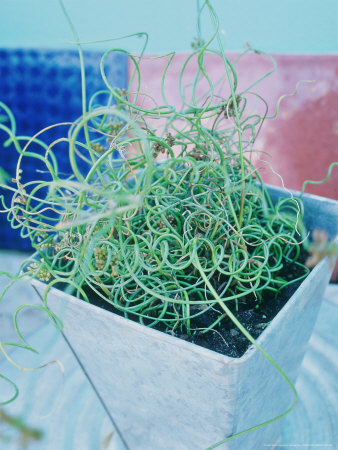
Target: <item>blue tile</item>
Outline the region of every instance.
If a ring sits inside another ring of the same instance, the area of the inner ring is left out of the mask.
[[[80,65],[77,50],[0,49],[0,101],[9,106],[13,113],[17,123],[17,135],[32,136],[46,126],[61,122],[72,122],[80,116],[82,109]],[[84,51],[84,60],[86,71],[87,100],[97,91],[106,88],[100,73],[100,61],[102,54],[98,52]],[[125,89],[127,82],[127,56],[119,52],[107,58],[106,73],[111,85]],[[11,229],[4,214],[0,214],[0,248],[27,250],[31,249],[29,239],[21,239],[19,231]],[[2,144],[8,135],[0,130],[0,166],[8,172],[11,177],[15,177],[15,171],[18,154],[13,145],[5,149]],[[36,176],[37,170],[44,170],[46,167],[40,166],[35,158],[25,158],[22,166],[24,170],[23,176],[25,181],[33,180]],[[70,165],[67,158],[61,153],[68,153],[66,145],[58,147],[56,154],[60,172],[70,173]],[[64,136],[65,127],[57,127],[43,133],[43,140],[48,143]],[[10,203],[11,194],[0,191],[4,195],[6,204]],[[44,179],[40,172],[39,179]],[[0,108],[0,116],[4,112]]]

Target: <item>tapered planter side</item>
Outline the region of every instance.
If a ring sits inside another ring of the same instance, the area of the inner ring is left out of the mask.
[[[233,433],[239,432],[272,418],[285,411],[291,404],[293,395],[289,386],[276,370],[256,348],[251,346],[241,358],[230,358],[128,320],[52,288],[48,293],[47,300],[49,308],[63,320],[65,336],[123,435],[130,449],[155,450],[202,450]],[[326,258],[311,272],[284,307],[260,336],[258,342],[289,376],[295,382],[318,312],[321,299],[331,273],[329,262]],[[236,439],[221,447],[231,449],[259,449],[276,443],[281,431],[282,421],[278,421]],[[327,214],[326,228],[333,236],[337,230],[337,203],[310,196],[306,196],[309,229],[314,228],[316,216]],[[32,283],[42,297],[46,286],[37,280]]]

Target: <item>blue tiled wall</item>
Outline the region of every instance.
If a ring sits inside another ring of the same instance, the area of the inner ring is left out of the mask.
[[[0,49],[0,101],[8,105],[13,112],[17,125],[17,135],[32,136],[46,126],[61,122],[72,122],[81,115],[82,107],[80,68],[78,52],[72,50]],[[85,52],[86,81],[88,98],[98,90],[106,88],[100,74],[100,61],[102,54],[98,52]],[[10,228],[5,214],[0,214],[0,248],[31,250],[29,239],[21,239],[18,231]],[[106,72],[111,85],[117,86],[121,88],[125,87],[127,82],[127,62],[124,54],[115,54],[109,58]],[[7,148],[2,145],[7,135],[0,130],[0,165],[11,177],[15,177],[15,171],[18,154],[13,145]],[[27,158],[24,162],[24,172],[25,180],[34,179],[36,171],[40,169],[36,159]],[[48,143],[65,136],[65,127],[56,127],[43,134],[43,140]],[[68,156],[58,150],[56,154],[60,170],[69,172]],[[11,195],[5,192],[5,202],[9,203]]]

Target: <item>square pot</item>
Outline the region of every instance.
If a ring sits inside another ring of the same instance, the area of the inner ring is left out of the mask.
[[[231,358],[139,324],[87,303],[52,287],[47,296],[48,307],[62,319],[64,325],[63,334],[97,392],[107,411],[113,419],[130,449],[155,450],[203,450],[232,434],[239,432],[273,418],[287,410],[293,400],[293,394],[289,386],[267,359],[252,345],[241,358]],[[295,383],[320,306],[322,296],[331,274],[331,268],[328,259],[324,259],[315,267],[286,304],[260,336],[257,341]],[[338,202],[305,194],[305,223],[310,231],[317,227],[325,229],[333,236],[337,234]],[[260,449],[277,443],[281,432],[282,419],[267,426],[239,437],[220,447],[231,449]],[[38,293],[43,297],[46,285],[34,279],[33,285]],[[289,195],[284,191],[271,187],[270,192],[273,198]]]

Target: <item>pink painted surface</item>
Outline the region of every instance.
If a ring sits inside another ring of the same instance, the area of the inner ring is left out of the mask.
[[[277,118],[265,121],[254,148],[267,153],[259,153],[255,156],[256,165],[265,181],[277,185],[281,185],[281,179],[273,172],[276,171],[283,179],[286,187],[299,190],[305,180],[321,180],[325,178],[330,163],[338,160],[338,55],[274,55],[278,69],[252,90],[264,98],[269,105],[269,115],[273,114],[280,96],[294,92],[297,84],[301,80],[313,80],[313,83],[301,83],[296,94],[282,100]],[[161,79],[168,57],[157,59],[148,56],[140,62],[141,76],[141,90],[142,94],[138,99],[138,104],[150,107],[163,104],[161,93]],[[272,68],[272,63],[263,55],[249,54],[239,60],[236,66],[239,80],[238,92],[248,87]],[[165,89],[168,103],[179,107],[181,103],[178,87],[178,77],[187,55],[177,54],[170,66],[166,76]],[[329,181],[322,185],[307,185],[306,192],[338,199],[338,167],[334,167]],[[215,55],[206,55],[206,66],[208,74],[214,82],[224,73],[224,66],[221,58]],[[193,60],[188,66],[183,78],[185,81],[194,76],[197,64]],[[254,95],[248,95],[249,105],[263,113],[264,109],[262,102],[255,102]],[[229,97],[229,91],[224,83],[215,92],[223,98]],[[229,58],[233,61],[237,55],[231,54]],[[265,163],[258,160],[258,154],[260,154]],[[129,73],[131,74],[133,66],[130,62]],[[136,82],[132,86],[136,90]]]

